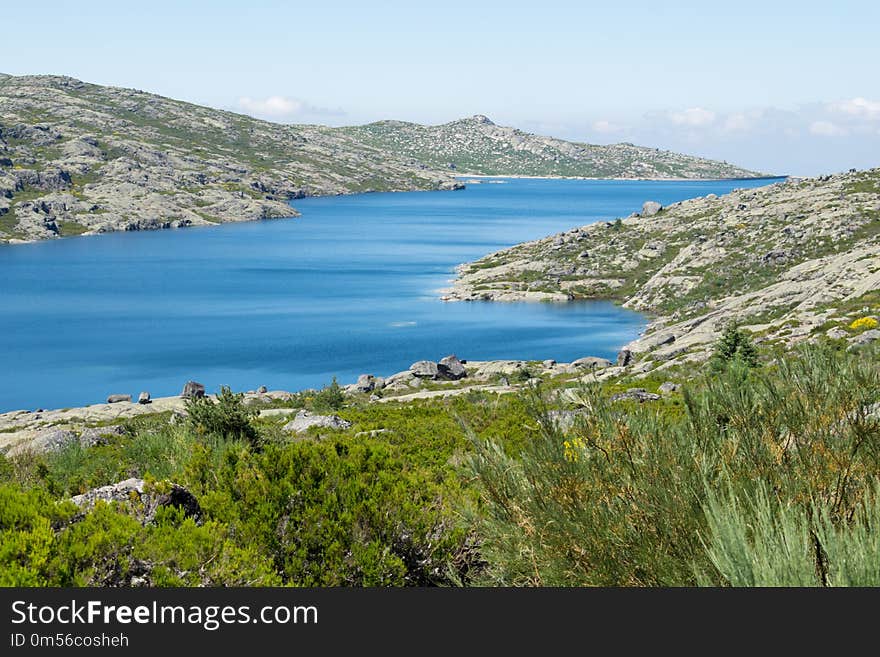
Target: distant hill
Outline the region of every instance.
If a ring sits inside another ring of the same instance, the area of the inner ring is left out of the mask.
[[[485,116],[478,115],[434,127],[397,121],[383,121],[362,126],[347,128],[342,130],[359,141],[399,155],[405,155],[436,169],[451,169],[463,173],[494,175],[560,176],[606,178],[740,178],[758,177],[762,174],[725,163],[625,143],[604,146],[572,142],[531,134],[514,128],[498,126]]]
[[[736,177],[754,174],[728,165],[629,145],[589,146],[536,136],[496,126],[483,116],[430,127],[398,122],[384,122],[353,128],[277,124],[134,90],[95,85],[60,76],[0,76],[0,241],[38,240],[96,232],[151,229],[292,216],[289,200],[305,196],[381,191],[454,189],[462,185],[453,179],[456,173],[630,177]]]
[[[307,195],[348,193],[378,190],[450,189],[455,183],[449,172],[436,173],[359,142],[340,131],[320,126],[288,126],[262,121],[231,112],[212,109],[133,90],[87,84],[71,78],[51,76],[0,77],[0,232],[0,238],[35,240],[95,231],[136,230],[290,216],[289,199]]]

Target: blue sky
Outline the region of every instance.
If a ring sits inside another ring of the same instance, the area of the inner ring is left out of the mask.
[[[735,3],[683,2],[442,2],[287,2],[252,0],[245,2],[84,2],[43,1],[37,19],[33,3],[3,3],[0,71],[13,74],[58,73],[98,83],[131,87],[284,122],[361,123],[388,117],[436,124],[476,113],[528,130],[596,143],[627,141],[713,157],[772,172],[813,174],[880,165],[880,38],[880,3],[859,1],[826,2],[746,1]]]

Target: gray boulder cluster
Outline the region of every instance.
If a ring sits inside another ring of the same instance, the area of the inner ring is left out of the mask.
[[[371,374],[361,374],[355,383],[345,387],[347,393],[375,393],[386,388],[395,389],[408,386],[418,386],[423,381],[455,381],[468,377],[468,372],[465,366],[467,361],[462,360],[453,354],[445,357],[438,361],[421,360],[413,363],[408,369],[386,378],[375,376]]]
[[[425,360],[416,362],[411,365],[409,371],[418,378],[436,380],[458,380],[467,376],[467,371],[464,365],[467,361],[461,361],[456,355],[450,355],[445,357],[438,362],[434,362]]]

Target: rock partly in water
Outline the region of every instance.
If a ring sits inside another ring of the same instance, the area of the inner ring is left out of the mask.
[[[334,429],[347,429],[351,427],[352,423],[339,417],[338,415],[318,415],[306,410],[300,410],[292,421],[284,425],[282,429],[285,431],[299,434],[306,433],[310,428],[315,427]]]
[[[129,394],[112,394],[107,397],[107,403],[111,404],[114,403],[127,402],[131,402],[132,396]]]
[[[467,377],[467,371],[463,363],[457,356],[453,354],[445,357],[439,361],[438,366],[439,375],[444,379],[453,380],[458,380]]]
[[[188,381],[185,385],[180,396],[184,398],[200,398],[205,396],[205,387],[203,384],[193,381]]]

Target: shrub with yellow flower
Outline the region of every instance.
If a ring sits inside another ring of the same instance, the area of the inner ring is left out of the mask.
[[[563,441],[564,455],[565,460],[572,462],[575,462],[579,460],[581,453],[586,447],[586,443],[581,437],[575,437]]]
[[[855,320],[850,324],[850,329],[858,331],[862,331],[877,328],[878,326],[878,321],[875,317],[865,316],[867,317],[862,317]]]

